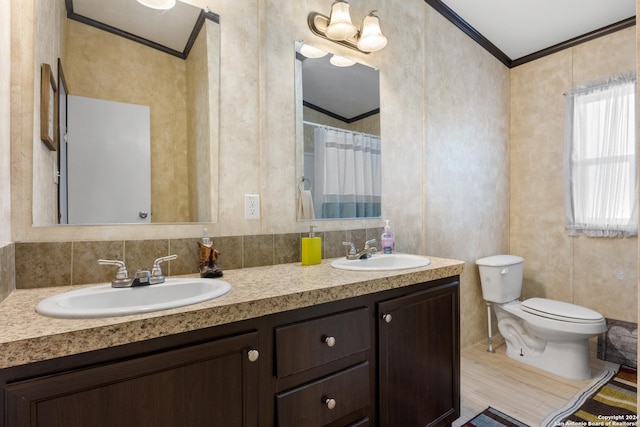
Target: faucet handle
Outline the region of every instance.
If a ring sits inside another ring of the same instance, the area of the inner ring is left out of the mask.
[[[128,273],[125,262],[120,260],[114,260],[98,259],[98,264],[103,265],[113,265],[119,267],[115,277],[116,280],[123,279],[128,279]]]
[[[349,252],[347,252],[351,255],[355,255],[357,252],[357,251],[354,244],[351,242],[343,242],[342,245],[345,246],[350,246]]]
[[[367,240],[365,243],[364,249],[368,249],[372,246],[371,245],[376,243],[378,241],[375,238],[373,239]]]
[[[164,276],[161,268],[160,263],[176,259],[178,255],[174,254],[167,256],[158,258],[154,261],[151,273],[151,277],[154,279],[160,279],[160,281],[155,281],[155,283],[160,283],[164,282]]]

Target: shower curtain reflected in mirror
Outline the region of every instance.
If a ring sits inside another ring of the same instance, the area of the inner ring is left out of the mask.
[[[381,217],[381,159],[380,140],[379,136],[343,130],[326,126],[319,126],[314,131],[314,202],[316,218],[348,218]]]

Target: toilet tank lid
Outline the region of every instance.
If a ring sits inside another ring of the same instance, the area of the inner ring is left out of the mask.
[[[521,257],[513,255],[495,255],[476,260],[476,265],[495,267],[509,266],[521,263],[525,260]]]

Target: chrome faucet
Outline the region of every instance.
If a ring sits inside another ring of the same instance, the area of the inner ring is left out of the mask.
[[[172,255],[158,258],[154,261],[153,266],[151,271],[147,270],[138,270],[133,278],[129,277],[127,268],[124,261],[99,259],[97,264],[104,265],[112,265],[119,266],[114,279],[112,282],[112,287],[117,288],[144,286],[163,283],[166,281],[160,266],[160,263],[167,261],[176,259],[177,255]]]
[[[376,239],[372,239],[365,242],[365,246],[363,250],[359,252],[356,249],[355,245],[351,242],[343,242],[343,246],[348,247],[346,257],[349,260],[366,259],[371,257],[373,253],[377,252],[377,247],[371,247],[371,245],[376,243]]]

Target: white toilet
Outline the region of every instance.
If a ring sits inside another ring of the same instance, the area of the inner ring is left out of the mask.
[[[606,321],[600,313],[577,305],[543,298],[532,298],[521,302],[517,299],[521,296],[524,258],[511,255],[496,255],[477,260],[484,299],[492,303],[498,322],[498,328],[507,345],[507,354],[512,358],[566,378],[580,380],[591,378],[589,355],[589,338],[606,332]]]

